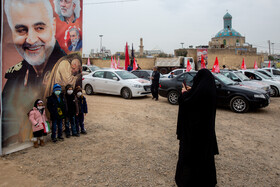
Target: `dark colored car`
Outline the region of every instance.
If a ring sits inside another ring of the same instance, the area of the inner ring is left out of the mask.
[[[130,72],[132,73],[138,77],[141,78],[148,80],[150,80],[151,75],[153,71],[151,70],[135,70]]]
[[[138,78],[142,78],[148,80],[150,80],[150,78],[152,74],[153,71],[151,70],[135,70],[130,72],[132,73],[138,77]],[[162,74],[160,74],[160,78],[162,78]]]
[[[232,111],[239,113],[247,112],[251,108],[259,108],[268,106],[270,101],[270,97],[265,91],[261,90],[253,90],[248,88],[242,87],[237,83],[228,78],[221,74],[214,74],[217,90],[217,106],[229,106]],[[183,80],[185,80],[187,85],[192,86],[193,82],[193,78],[197,72],[186,72],[172,79],[166,80],[161,80],[159,88],[159,95],[163,97],[167,97],[169,103],[174,104],[178,104],[178,99],[181,93],[182,85]]]

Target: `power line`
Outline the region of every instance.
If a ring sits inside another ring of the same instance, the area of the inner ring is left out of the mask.
[[[96,4],[103,4],[114,3],[129,2],[136,1],[140,1],[138,0],[119,0],[117,1],[113,1],[99,2],[84,3],[83,4],[83,5]]]
[[[261,46],[252,44],[253,46],[262,48],[266,48],[267,49],[269,47],[265,46]],[[278,49],[279,48],[274,48],[274,50],[280,50],[280,48]]]

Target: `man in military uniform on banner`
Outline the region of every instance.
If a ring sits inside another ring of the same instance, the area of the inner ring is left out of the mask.
[[[4,87],[2,95],[3,101],[3,116],[2,120],[3,132],[3,147],[19,142],[23,142],[27,140],[30,129],[26,115],[26,114],[36,99],[42,98],[45,87],[53,67],[60,58],[66,55],[64,51],[60,47],[55,37],[56,29],[56,21],[53,15],[53,9],[49,0],[28,0],[24,1],[20,0],[5,0],[4,5],[6,15],[12,34],[13,43],[16,49],[23,59],[22,61],[10,68],[8,70],[5,75],[7,81]]]

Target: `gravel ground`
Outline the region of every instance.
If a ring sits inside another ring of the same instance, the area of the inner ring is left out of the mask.
[[[79,137],[73,137],[57,143],[47,142],[45,147],[27,149],[19,152],[4,156],[0,158],[0,186],[92,186],[96,187],[107,186],[121,187],[126,186],[134,187],[163,186],[171,187],[175,186],[174,177],[178,154],[178,142],[176,138],[176,126],[178,107],[168,104],[166,98],[161,98],[157,101],[152,101],[151,96],[126,100],[116,96],[99,95],[87,96],[89,111],[85,123],[88,133]],[[218,187],[231,186],[240,186],[265,187],[280,186],[280,112],[280,98],[272,98],[271,103],[268,107],[244,114],[236,114],[225,108],[217,109],[216,130],[220,155],[216,156],[216,162],[218,182]]]

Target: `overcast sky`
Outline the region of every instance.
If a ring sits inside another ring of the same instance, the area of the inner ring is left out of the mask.
[[[89,3],[111,2],[116,0],[84,0],[83,35],[83,53],[89,54],[91,49],[100,51],[100,34],[104,35],[102,44],[113,53],[120,51],[124,51],[124,46],[127,41],[130,46],[133,42],[134,49],[139,50],[140,38],[143,37],[144,46],[144,50],[160,49],[167,53],[173,53],[174,49],[181,48],[181,42],[184,42],[184,47],[202,45],[207,45],[211,38],[223,28],[223,18],[227,10],[233,16],[232,23],[233,28],[246,38],[246,42],[258,47],[259,52],[264,52],[268,51],[268,39],[274,44],[274,53],[280,53],[280,0],[274,0],[197,0],[142,0],[127,2],[100,4],[91,4]]]

